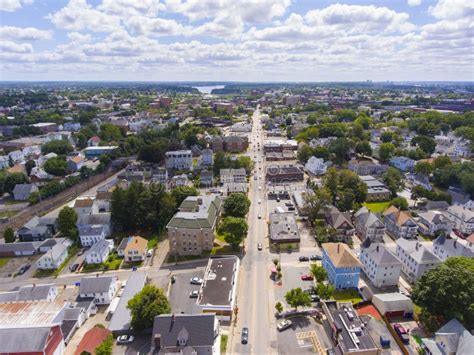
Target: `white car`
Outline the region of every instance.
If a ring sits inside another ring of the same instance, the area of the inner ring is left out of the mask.
[[[192,292],[191,290],[189,297],[192,298],[198,298],[199,292],[198,290],[193,290]]]
[[[117,338],[117,344],[128,344],[133,342],[134,340],[134,336],[130,335],[122,335]]]
[[[277,324],[277,328],[279,331],[283,331],[291,327],[292,325],[292,321],[287,319],[282,321]]]
[[[258,204],[261,204],[262,200],[261,202],[261,199],[258,199]]]
[[[201,278],[197,277],[193,277],[192,279],[191,277],[190,283],[196,285],[200,285],[204,282],[203,281]]]
[[[260,214],[258,214],[258,219],[261,219],[262,217],[262,215]]]
[[[258,190],[261,190],[262,189],[260,185],[258,188]]]
[[[153,249],[149,249],[147,252],[147,257],[151,257],[153,254]]]

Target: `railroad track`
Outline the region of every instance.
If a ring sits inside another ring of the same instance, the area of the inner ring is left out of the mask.
[[[45,199],[34,205],[28,207],[14,216],[10,218],[7,222],[0,225],[0,238],[2,238],[4,230],[10,227],[16,230],[16,229],[20,228],[32,218],[36,216],[41,216],[50,212],[60,206],[72,200],[81,194],[117,173],[118,172],[111,169],[98,175],[93,176],[87,180],[69,188],[52,197]]]

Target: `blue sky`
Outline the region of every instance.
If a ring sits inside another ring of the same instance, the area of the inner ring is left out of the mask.
[[[435,80],[474,80],[474,0],[380,0],[376,1],[282,0],[9,0],[0,0],[0,80],[227,80],[250,81],[337,81],[370,80],[378,81]]]

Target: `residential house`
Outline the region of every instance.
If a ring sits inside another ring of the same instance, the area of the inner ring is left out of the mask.
[[[420,186],[429,191],[431,191],[432,187],[427,176],[422,174],[416,174],[411,173],[407,174],[407,179],[409,183],[413,186]]]
[[[17,234],[20,240],[24,242],[38,241],[42,241],[52,237],[52,232],[50,228],[43,222],[43,220],[36,216],[30,220],[21,228],[17,230]]]
[[[37,159],[36,166],[39,167],[43,167],[47,160],[58,157],[57,153],[51,152],[44,155],[42,155]]]
[[[456,238],[456,239],[447,238],[447,237],[443,235],[436,238],[433,242],[432,249],[431,249],[434,254],[444,262],[448,257],[454,257],[461,256],[470,258],[474,258],[474,247],[473,243],[468,241]]]
[[[118,247],[117,248],[117,253],[119,257],[124,257],[125,255],[125,250],[129,241],[133,238],[131,237],[126,237],[122,239]]]
[[[101,140],[98,136],[94,136],[90,138],[89,138],[87,142],[87,146],[90,147],[95,147],[99,146]]]
[[[425,352],[430,355],[448,355],[459,354],[457,355],[471,354],[474,347],[474,337],[469,330],[468,330],[456,319],[452,319],[438,330],[435,333],[433,338],[423,338],[421,339]]]
[[[232,183],[246,183],[247,181],[247,176],[246,172],[244,168],[241,168],[237,169],[220,169],[220,182],[221,184]]]
[[[356,232],[362,240],[368,239],[372,242],[383,242],[383,238],[385,233],[385,227],[383,223],[376,214],[372,212],[366,207],[364,206],[355,213],[354,218],[354,223]]]
[[[165,157],[165,167],[168,169],[184,170],[188,171],[193,169],[193,161],[192,154],[190,150],[181,150],[179,151],[172,151],[166,152]]]
[[[169,314],[156,316],[154,322],[151,341],[151,354],[165,354],[178,353],[182,354],[187,353],[200,355],[207,354],[220,355],[220,339],[219,322],[215,314]]]
[[[9,166],[9,157],[7,156],[0,156],[0,170],[7,169]]]
[[[68,159],[67,163],[68,165],[68,169],[72,172],[76,172],[80,170],[84,165],[85,158],[80,155],[77,155],[69,158]]]
[[[23,162],[24,158],[23,152],[20,150],[14,150],[8,154],[9,161],[12,161],[14,165],[15,164]]]
[[[389,164],[400,170],[404,172],[409,172],[413,171],[416,163],[414,160],[403,156],[398,156],[391,159],[390,158]]]
[[[99,158],[103,155],[109,155],[114,153],[118,148],[118,146],[89,146],[91,147],[86,147],[83,151],[86,158],[89,159]]]
[[[168,180],[168,171],[166,168],[162,168],[158,167],[159,168],[154,168],[152,171],[151,179],[153,182],[160,183],[164,185],[166,185]]]
[[[214,181],[214,176],[212,171],[204,170],[202,170],[200,174],[200,183],[201,187],[205,187],[207,188],[212,187],[214,186],[213,179]]]
[[[87,264],[99,264],[104,263],[107,259],[110,253],[113,249],[113,240],[102,239],[98,241],[94,244],[87,250],[85,254],[84,259]]]
[[[372,243],[367,237],[361,245],[360,258],[363,266],[363,270],[373,285],[376,287],[397,286],[399,281],[400,274],[402,267],[401,263],[390,250],[389,251],[383,243]]]
[[[418,228],[419,232],[425,235],[432,236],[436,235],[439,231],[443,231],[448,234],[451,232],[451,226],[448,219],[446,218],[444,214],[438,211],[434,210],[430,210],[426,212],[422,212],[418,214]]]
[[[94,205],[94,199],[90,198],[79,198],[75,200],[74,207],[75,212],[79,215],[88,215],[92,213],[93,203]]]
[[[337,139],[337,137],[326,137],[322,138],[313,138],[309,143],[309,144],[311,148],[315,148],[319,146],[326,147],[330,145],[330,143]]]
[[[328,281],[337,289],[345,289],[350,288],[357,289],[358,285],[360,270],[362,266],[360,262],[347,245],[343,243],[322,243],[323,257],[322,264],[328,274]]]
[[[325,162],[324,159],[314,157],[313,155],[307,162],[305,165],[305,169],[312,174],[317,176],[325,174],[328,168],[331,164],[331,162]]]
[[[458,205],[462,205],[467,207],[466,204],[469,204],[470,199],[471,201],[470,195],[466,193],[461,189],[450,185],[447,191],[451,197],[452,199],[452,204]]]
[[[96,277],[90,277],[82,278],[80,282],[79,293],[79,298],[84,299],[93,298],[96,305],[109,304],[115,295],[117,291],[117,276],[98,276]]]
[[[192,186],[192,182],[188,177],[187,175],[183,173],[183,174],[173,176],[169,181],[169,188],[173,188],[181,186]]]
[[[378,164],[371,160],[367,159],[361,159],[357,160],[355,159],[350,160],[348,165],[348,169],[354,172],[359,175],[378,175],[383,173],[387,171],[388,166],[383,164]]]
[[[37,192],[39,191],[37,187],[33,184],[16,184],[14,188],[13,193],[14,200],[19,201],[27,201],[32,193]]]
[[[389,233],[394,237],[398,239],[399,238],[411,239],[416,237],[418,227],[408,211],[402,211],[394,206],[390,206],[384,213],[384,217],[383,221],[387,231]]]
[[[103,213],[94,213],[90,214],[78,215],[78,218],[76,224],[79,230],[87,231],[86,227],[96,228],[100,226],[104,229],[105,237],[109,236],[111,232],[111,215],[108,211]],[[102,233],[98,234],[99,229],[95,229],[93,236],[94,235],[101,236]],[[94,240],[93,238],[90,239]]]
[[[367,188],[367,193],[366,202],[388,201],[391,197],[391,193],[385,185],[385,184],[370,175],[364,175],[359,178],[366,184]]]
[[[419,280],[424,273],[438,266],[442,261],[432,252],[426,247],[416,240],[408,240],[400,237],[396,242],[397,245],[396,250],[396,256],[402,263],[402,270],[406,275],[409,281],[414,283]]]
[[[202,153],[202,149],[197,145],[193,145],[190,150],[191,150],[192,156],[195,157],[200,157]]]
[[[201,155],[201,166],[212,166],[213,164],[213,153],[212,149],[203,149]]]
[[[125,262],[136,262],[145,260],[148,248],[147,249],[148,241],[140,236],[133,236],[128,242],[124,250],[124,258]]]
[[[190,196],[185,199],[180,206],[178,211],[172,218],[167,226],[167,230],[170,246],[170,251],[172,255],[199,255],[206,250],[211,250],[213,246],[214,236],[218,221],[222,202],[218,195],[207,195],[205,196]]]
[[[465,207],[458,205],[454,205],[449,207],[445,214],[446,218],[450,221],[452,227],[467,235],[474,233],[474,211],[470,210]]]
[[[350,214],[341,212],[334,206],[329,206],[325,214],[325,220],[328,225],[335,230],[335,239],[339,241],[347,242],[351,239],[354,234],[355,230],[353,225],[351,222]]]
[[[59,243],[55,245],[48,251],[43,255],[41,257],[36,263],[39,269],[58,269],[61,265],[68,257],[68,247],[66,243]]]
[[[105,239],[107,235],[104,226],[100,225],[83,225],[78,227],[79,237],[81,241],[81,245],[84,247],[92,246],[98,242]]]

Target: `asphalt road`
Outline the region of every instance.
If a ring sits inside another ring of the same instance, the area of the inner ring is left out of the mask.
[[[249,154],[256,162],[255,170],[258,180],[251,177],[250,184],[249,198],[252,202],[248,217],[249,229],[248,236],[245,242],[245,256],[243,257],[238,289],[237,304],[239,310],[235,327],[229,348],[230,353],[240,354],[244,353],[265,354],[277,353],[276,332],[274,317],[274,300],[273,285],[270,279],[271,256],[269,252],[267,218],[268,218],[267,201],[264,178],[265,172],[263,150],[263,132],[260,120],[260,113],[257,109],[253,116],[254,126],[251,135],[251,145],[249,149]],[[240,341],[242,327],[249,327],[249,343],[243,346]],[[262,243],[263,247],[262,251],[257,250],[257,243]],[[260,151],[258,151],[258,143],[260,143]],[[257,158],[253,158],[255,154]]]

